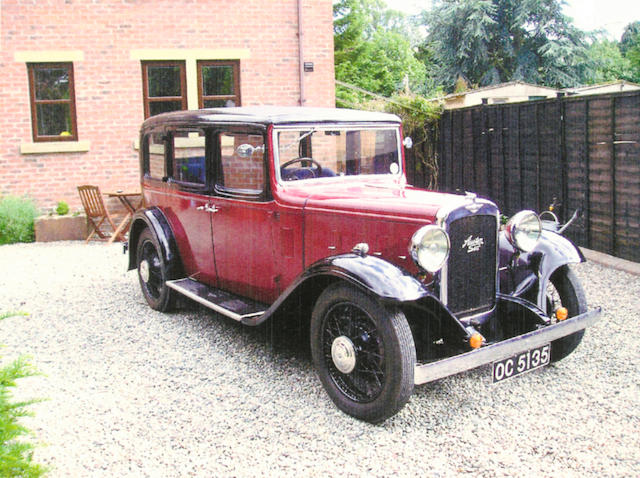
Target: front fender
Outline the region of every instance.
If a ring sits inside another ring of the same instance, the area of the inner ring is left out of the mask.
[[[565,265],[585,262],[585,258],[580,249],[564,236],[548,230],[543,230],[539,241],[533,250],[527,253],[518,253],[501,232],[500,243],[501,292],[512,295],[521,296],[531,289],[533,285],[537,284],[536,303],[539,308],[546,312],[546,301],[545,294],[547,285],[553,272]]]
[[[541,238],[533,252],[537,252],[541,254],[540,264],[538,270],[539,281],[540,285],[538,289],[537,304],[539,308],[546,312],[546,291],[547,285],[552,274],[560,267],[570,264],[585,262],[586,260],[580,249],[564,236],[550,231],[543,230]]]
[[[331,280],[344,280],[367,292],[372,294],[384,301],[400,303],[409,302],[414,302],[431,295],[421,282],[402,269],[378,257],[352,253],[348,253],[323,259],[316,262],[296,278],[262,316],[255,318],[249,318],[243,321],[246,325],[257,325],[263,322],[273,315],[284,303],[289,297],[293,297],[300,291],[307,291],[309,296],[318,295],[317,286],[326,286]]]
[[[303,275],[303,278],[320,275],[328,275],[345,279],[383,299],[400,302],[414,301],[429,295],[423,284],[407,272],[379,257],[349,253],[324,259],[311,265]]]

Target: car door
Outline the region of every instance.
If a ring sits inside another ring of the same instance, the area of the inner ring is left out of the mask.
[[[167,130],[169,148],[166,183],[167,182],[168,195],[164,212],[170,223],[178,244],[183,265],[186,275],[211,286],[217,286],[217,278],[213,248],[211,221],[212,215],[211,210],[211,134],[200,128],[194,127],[180,127]]]
[[[272,234],[273,224],[276,218],[274,202],[269,198],[267,187],[267,177],[265,136],[263,131],[230,127],[216,131],[213,140],[215,149],[216,167],[212,219],[213,239],[219,287],[230,292],[262,302],[270,303],[278,296],[278,277],[275,271]]]

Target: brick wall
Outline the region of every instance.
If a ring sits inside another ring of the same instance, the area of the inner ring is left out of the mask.
[[[137,149],[133,148],[143,116],[141,61],[132,54],[133,50],[152,49],[243,51],[239,68],[242,105],[298,105],[300,98],[297,0],[266,2],[262,0],[176,0],[172,1],[122,0],[115,1],[87,0],[3,0],[1,4],[0,87],[0,194],[30,195],[44,208],[52,207],[58,200],[66,200],[74,208],[80,207],[76,186],[85,183],[96,184],[104,191],[120,189],[139,190]],[[32,143],[32,135],[26,62],[17,60],[16,52],[69,51],[81,52],[81,60],[73,60],[77,113],[78,141],[90,141],[88,151],[52,153],[21,154],[21,146]],[[314,72],[305,73],[305,106],[334,106],[332,4],[331,0],[303,0],[303,33],[304,61],[314,62]]]

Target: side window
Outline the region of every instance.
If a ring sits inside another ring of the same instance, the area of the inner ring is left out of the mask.
[[[206,141],[205,132],[201,130],[176,130],[172,136],[173,140],[172,180],[179,182],[188,183],[193,185],[202,186],[206,185]]]
[[[264,158],[265,154],[264,138],[262,134],[240,133],[225,133],[218,133],[218,142],[220,149],[221,170],[217,182],[218,189],[245,194],[257,195],[263,192],[265,184]]]
[[[78,139],[76,120],[74,82],[73,67],[72,63],[27,63],[32,120],[33,141],[69,141]]]
[[[184,61],[142,61],[144,114],[145,118],[161,113],[179,110],[187,110],[186,76]]]
[[[145,175],[155,179],[161,180],[166,177],[165,156],[166,143],[164,139],[165,135],[161,132],[153,132],[145,136],[145,146],[144,171]]]
[[[241,106],[240,97],[239,61],[197,61],[198,75],[199,107],[204,108]]]

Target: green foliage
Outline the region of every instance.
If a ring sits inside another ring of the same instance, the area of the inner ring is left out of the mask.
[[[25,358],[19,358],[13,362],[0,368],[0,477],[38,477],[44,475],[47,471],[45,467],[33,462],[34,444],[20,440],[25,436],[30,434],[29,430],[20,423],[20,418],[30,415],[26,408],[37,401],[12,402],[11,389],[15,388],[18,379],[36,375],[35,371]],[[15,315],[26,315],[23,313],[0,313],[0,320]]]
[[[69,204],[64,201],[58,201],[56,209],[56,213],[59,215],[65,215],[69,213]]]
[[[424,64],[417,59],[410,40],[412,36],[410,24],[401,13],[386,9],[385,4],[379,0],[342,0],[334,4],[335,79],[384,96],[389,96],[407,88],[416,91],[423,91],[426,80],[426,69]],[[338,86],[336,94],[338,106],[352,106],[365,100],[366,96],[361,93]]]
[[[409,135],[414,132],[431,126],[437,124],[443,110],[443,106],[441,102],[428,99],[418,95],[402,93],[392,97],[390,102],[386,104],[384,111],[398,115],[402,120],[405,134]]]
[[[640,21],[634,21],[626,26],[620,40],[620,49],[624,56],[632,49],[640,47]]]
[[[0,245],[21,242],[32,242],[34,239],[34,220],[38,215],[38,211],[33,201],[27,198],[20,198],[12,196],[6,196],[0,200]]]
[[[385,111],[398,115],[402,120],[404,134],[411,137],[413,141],[412,154],[418,171],[423,173],[429,180],[429,184],[424,185],[430,189],[436,188],[438,180],[438,169],[437,146],[438,122],[443,110],[443,106],[441,102],[428,99],[418,95],[410,94],[400,94],[393,97],[391,102],[386,103]]]
[[[629,63],[630,67],[630,74],[628,79],[633,82],[640,83],[640,21],[635,21],[626,26],[620,42],[620,50]]]
[[[461,76],[459,76],[455,83],[453,93],[461,93],[466,91],[469,90],[469,86],[466,80]]]
[[[574,86],[583,82],[590,66],[585,39],[585,34],[573,26],[570,20],[562,14],[559,0],[437,0],[432,11],[423,14],[423,19],[428,29],[427,40],[435,52],[438,65],[438,78],[450,92],[460,76],[475,86],[483,86],[517,80],[557,87]]]
[[[0,313],[0,320],[2,320],[10,317],[19,316],[28,316],[28,314],[24,312],[18,311],[10,311],[8,312]]]
[[[594,41],[589,48],[588,53],[594,68],[587,83],[594,84],[609,82],[622,79],[631,81],[633,77],[631,64],[630,60],[623,55],[617,42],[604,39]]]

